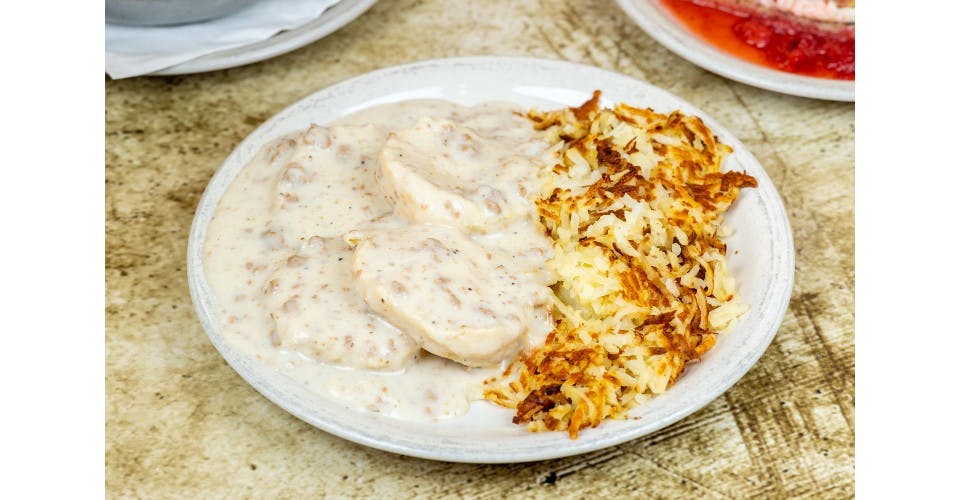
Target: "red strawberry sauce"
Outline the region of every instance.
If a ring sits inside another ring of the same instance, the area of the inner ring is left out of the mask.
[[[852,25],[812,22],[786,14],[766,12],[710,0],[660,0],[686,28],[710,44],[738,58],[778,70],[809,76],[845,80],[855,80],[855,44],[854,29]]]

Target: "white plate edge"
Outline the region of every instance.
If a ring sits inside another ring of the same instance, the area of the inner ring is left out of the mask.
[[[297,28],[282,31],[267,39],[247,45],[222,50],[208,54],[140,76],[172,76],[217,71],[257,63],[296,50],[321,39],[337,31],[362,15],[375,4],[377,0],[342,0],[326,10],[316,18]],[[347,8],[341,11],[336,9],[347,4]]]

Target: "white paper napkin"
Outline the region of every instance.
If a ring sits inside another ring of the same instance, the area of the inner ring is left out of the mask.
[[[184,62],[210,53],[263,41],[283,30],[295,29],[316,18],[339,0],[259,0],[251,6],[231,15],[205,22],[167,27],[143,27],[106,24],[106,72],[113,78],[118,79],[146,74]]]

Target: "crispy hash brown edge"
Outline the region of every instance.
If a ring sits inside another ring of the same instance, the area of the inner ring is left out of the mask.
[[[698,359],[716,343],[716,336],[747,310],[735,294],[735,283],[727,268],[722,219],[742,188],[757,187],[756,179],[742,172],[720,172],[721,163],[733,149],[721,143],[698,117],[675,112],[666,115],[620,103],[612,109],[599,107],[600,91],[595,91],[592,98],[579,107],[546,112],[530,111],[528,117],[555,147],[557,162],[542,173],[543,188],[536,203],[541,223],[552,240],[554,254],[547,264],[559,281],[553,286],[555,327],[541,347],[534,348],[509,365],[501,376],[485,381],[484,396],[498,405],[517,410],[512,422],[526,425],[531,431],[566,430],[574,440],[582,428],[598,426],[606,418],[625,418],[627,411],[652,395],[666,391],[682,373],[687,363]]]

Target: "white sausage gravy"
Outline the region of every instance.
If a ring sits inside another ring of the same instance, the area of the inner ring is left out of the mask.
[[[548,304],[553,277],[544,266],[551,252],[531,199],[538,191],[538,173],[553,162],[548,145],[516,106],[496,102],[465,107],[442,101],[409,101],[366,109],[326,126],[317,126],[277,139],[263,148],[232,182],[210,222],[203,250],[204,275],[215,297],[222,337],[235,348],[268,364],[313,389],[350,407],[408,419],[429,421],[464,414],[473,400],[482,398],[481,381],[494,375],[521,352],[543,342],[552,325]]]

